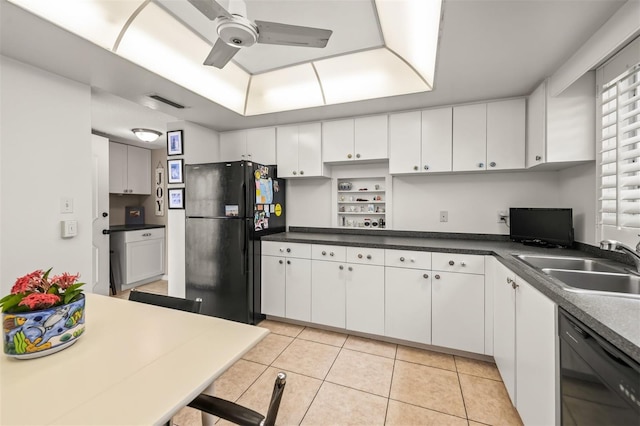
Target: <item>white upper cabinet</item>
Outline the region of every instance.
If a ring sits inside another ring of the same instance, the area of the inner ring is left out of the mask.
[[[389,115],[389,169],[391,174],[441,172],[451,171],[452,145],[452,108],[444,108],[395,114]]]
[[[524,98],[504,101],[487,103],[487,141],[486,164],[488,170],[521,169],[525,167],[525,135],[526,105]]]
[[[453,171],[471,171],[486,170],[487,112],[487,104],[482,104],[466,105],[453,108]]]
[[[527,134],[526,167],[538,167],[555,170],[574,165],[578,163],[595,160],[595,78],[593,73],[587,73],[559,95],[555,97],[549,97],[546,80],[528,98],[527,117],[528,121]]]
[[[390,174],[415,173],[421,171],[421,115],[420,111],[412,111],[403,113],[389,114],[389,170]]]
[[[151,194],[151,150],[133,146],[110,142],[109,147],[109,192],[119,194],[136,194],[147,195]]]
[[[422,111],[421,148],[422,154],[421,171],[430,172],[446,172],[452,170],[452,140],[453,122],[452,107]]]
[[[328,176],[327,170],[322,163],[322,154],[321,127],[320,123],[311,123],[308,124],[278,127],[276,135],[278,176],[283,178],[300,177],[313,177]]]
[[[229,161],[248,160],[267,165],[276,164],[276,130],[273,128],[262,128],[220,133],[220,157],[221,161]]]
[[[372,160],[383,160],[388,158],[388,126],[387,115],[364,117],[353,119],[331,121],[322,123],[322,145],[323,161],[327,163]]]

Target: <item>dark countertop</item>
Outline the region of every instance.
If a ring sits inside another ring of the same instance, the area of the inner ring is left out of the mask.
[[[588,252],[572,249],[532,247],[509,241],[503,236],[481,236],[458,234],[451,234],[445,239],[445,234],[413,233],[402,231],[365,231],[361,233],[347,233],[325,228],[290,228],[289,232],[270,235],[261,239],[267,241],[282,241],[315,244],[323,244],[452,253],[462,253],[495,256],[500,262],[567,311],[599,334],[637,362],[640,362],[640,299],[574,293],[562,289],[557,283],[556,279],[514,258],[513,254],[533,254],[598,257],[596,248],[587,245]]]
[[[147,224],[141,225],[110,225],[109,229],[111,233],[117,232],[134,231],[139,230],[159,228],[165,228],[165,225]]]

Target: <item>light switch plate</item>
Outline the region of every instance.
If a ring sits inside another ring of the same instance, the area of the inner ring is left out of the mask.
[[[77,236],[78,229],[78,225],[77,220],[63,220],[65,221],[61,221],[61,234],[62,238],[71,238]]]
[[[60,209],[61,213],[73,213],[73,198],[71,198],[63,197],[62,199],[61,197]]]

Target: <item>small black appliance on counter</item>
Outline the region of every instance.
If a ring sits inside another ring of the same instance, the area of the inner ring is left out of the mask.
[[[552,247],[560,246],[565,247],[572,247],[574,240],[572,208],[510,208],[510,240],[525,244]]]

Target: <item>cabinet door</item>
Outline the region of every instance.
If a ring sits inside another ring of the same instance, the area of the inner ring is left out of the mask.
[[[545,425],[556,424],[556,342],[557,338],[556,329],[556,307],[554,303],[523,280],[517,277],[516,306],[516,352],[517,356],[516,369],[516,406],[524,425]]]
[[[276,131],[274,127],[266,128],[251,129],[247,130],[246,149],[247,155],[247,159],[265,165],[272,165],[276,164]]]
[[[345,279],[347,271],[344,263],[327,261],[313,261],[312,266],[312,289],[311,322],[339,328],[346,328],[345,315]]]
[[[420,171],[421,151],[421,113],[417,111],[404,113],[394,114],[389,115],[389,170],[390,174],[414,173]]]
[[[287,318],[310,322],[311,318],[311,263],[310,259],[286,258],[285,301],[285,315]]]
[[[453,171],[474,171],[486,169],[486,104],[478,104],[456,107],[453,108]]]
[[[272,315],[280,317],[285,317],[285,283],[286,277],[285,258],[273,256],[262,256],[261,263],[261,305],[262,313],[266,315]]]
[[[150,195],[151,193],[151,152],[150,150],[133,146],[128,146],[128,160],[127,177],[129,193],[135,194]]]
[[[130,284],[135,282],[162,275],[164,271],[164,239],[161,238],[157,239],[126,243],[126,284]]]
[[[311,123],[298,126],[298,155],[299,175],[311,177],[314,176],[322,176],[322,170],[321,127],[321,123]]]
[[[478,353],[484,353],[484,276],[480,275],[452,273],[446,272],[433,272],[432,289],[432,345]]]
[[[348,270],[346,284],[346,328],[350,330],[373,334],[384,335],[384,267],[380,266],[356,264],[348,264],[347,268]]]
[[[278,127],[276,137],[276,148],[278,172],[278,176],[282,178],[293,177],[298,175],[298,126],[288,126],[286,127]]]
[[[527,118],[526,167],[529,168],[545,162],[546,151],[545,147],[546,140],[546,82],[543,82],[529,97],[527,103]]]
[[[220,161],[237,161],[246,159],[247,145],[247,130],[242,130],[240,131],[220,133]]]
[[[385,267],[385,336],[397,338],[420,343],[431,344],[431,271],[389,267]]]
[[[423,171],[432,172],[452,171],[452,121],[453,117],[452,108],[442,108],[422,111],[422,140],[421,149],[422,155],[421,159]]]
[[[355,160],[367,160],[388,159],[388,116],[386,115],[356,118],[354,125],[354,154]]]
[[[127,146],[123,144],[109,142],[109,192],[111,193],[122,194],[127,192]]]
[[[487,103],[487,158],[487,170],[522,169],[525,165],[525,99],[517,99],[505,101]]]
[[[516,293],[512,286],[515,281],[515,274],[498,262],[494,261],[493,303],[494,341],[493,352],[495,361],[508,393],[514,406],[516,399],[515,391],[516,375],[515,367],[516,363],[515,355],[515,301]]]
[[[355,159],[354,148],[354,119],[348,119],[346,120],[339,120],[326,122],[322,123],[322,157],[324,162],[337,162],[352,161]]]

